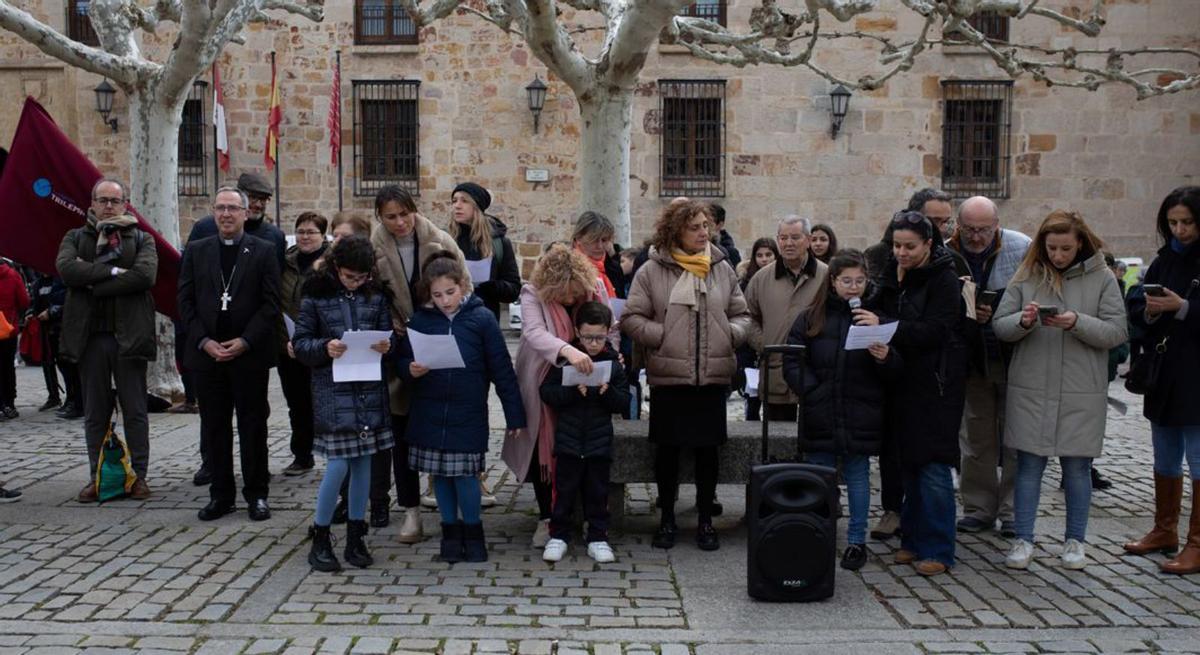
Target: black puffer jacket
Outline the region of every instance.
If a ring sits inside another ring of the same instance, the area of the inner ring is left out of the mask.
[[[957,464],[960,458],[958,437],[965,400],[965,382],[967,374],[967,355],[963,333],[965,310],[952,254],[938,243],[928,263],[921,267],[907,272],[902,283],[897,280],[897,261],[890,257],[881,277],[877,305],[883,315],[899,319],[900,324],[891,344],[904,361],[903,373],[892,391],[892,424],[890,428],[900,444],[902,465],[915,469],[930,463]]]
[[[592,358],[595,362],[612,361],[612,369],[607,388],[603,394],[599,394],[599,387],[589,387],[586,397],[580,394],[577,387],[567,387],[562,384],[562,368],[552,366],[540,388],[540,395],[543,401],[557,412],[554,452],[555,456],[566,456],[588,458],[611,458],[613,434],[612,415],[623,411],[629,406],[630,398],[626,376],[616,352],[607,344],[605,350]],[[586,352],[581,344],[574,342],[574,347]]]
[[[500,304],[514,303],[518,300],[522,283],[513,246],[507,236],[507,226],[496,217],[487,214],[492,234],[493,250],[490,275],[489,280],[471,280],[476,294],[499,321]],[[466,260],[479,260],[483,257],[470,238],[470,229],[464,229],[459,231],[456,241]]]
[[[1174,313],[1164,314],[1151,324],[1145,321],[1145,294],[1130,294],[1127,304],[1131,323],[1144,330],[1144,345],[1149,352],[1145,356],[1153,356],[1153,349],[1167,336],[1166,352],[1156,383],[1145,398],[1144,416],[1159,426],[1179,427],[1200,425],[1200,366],[1200,284],[1193,285],[1193,281],[1200,280],[1200,241],[1196,241],[1179,253],[1169,245],[1162,247],[1144,276],[1144,284],[1162,284],[1189,302],[1185,320],[1177,320]]]
[[[895,348],[890,348],[888,358],[880,364],[867,350],[845,350],[844,345],[853,318],[846,301],[831,291],[826,299],[826,316],[821,332],[815,337],[808,337],[810,310],[802,312],[791,328],[787,343],[807,346],[802,384],[800,363],[793,357],[784,357],[783,377],[792,390],[803,397],[805,426],[800,443],[801,451],[861,455],[877,455],[880,451],[885,430],[885,406],[887,382],[897,380],[901,372],[901,362]],[[863,308],[875,311],[874,303],[868,299]]]

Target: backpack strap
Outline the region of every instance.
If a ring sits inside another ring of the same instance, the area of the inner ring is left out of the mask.
[[[501,237],[497,236],[492,236],[493,262],[493,269],[499,272],[503,258],[503,241]]]

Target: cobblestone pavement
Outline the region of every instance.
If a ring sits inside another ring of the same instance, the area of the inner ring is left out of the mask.
[[[561,563],[549,566],[528,543],[534,526],[532,491],[515,485],[496,456],[489,457],[499,503],[485,512],[491,561],[451,566],[434,561],[436,540],[410,546],[397,543],[398,520],[369,536],[376,566],[335,575],[309,572],[306,537],[320,471],[291,479],[277,474],[290,460],[286,414],[277,383],[272,380],[271,454],[273,519],[253,524],[242,512],[208,524],[194,516],[207,500],[207,489],[193,486],[198,416],[152,416],[151,500],[80,506],[72,498],[88,477],[79,421],[63,421],[35,409],[44,399],[40,370],[18,370],[20,418],[0,423],[5,485],[25,491],[23,502],[0,506],[0,655],[11,653],[487,653],[629,655],[711,655],[741,653],[917,653],[1200,652],[1200,578],[1160,575],[1156,557],[1122,557],[1119,543],[1149,527],[1152,502],[1148,427],[1137,399],[1114,385],[1111,394],[1130,406],[1125,416],[1110,409],[1105,457],[1097,463],[1115,487],[1093,495],[1087,570],[1072,572],[1057,566],[1065,513],[1056,464],[1048,469],[1039,520],[1037,560],[1026,572],[1012,572],[1002,565],[1007,543],[995,533],[959,537],[959,563],[950,574],[928,580],[890,561],[897,542],[871,542],[869,564],[857,574],[838,570],[838,591],[831,601],[807,605],[752,603],[745,590],[744,488],[722,485],[721,550],[702,554],[689,541],[695,510],[682,511],[680,545],[668,552],[649,548],[654,524],[652,490],[646,485],[629,486],[626,530],[612,535],[618,562],[600,567],[575,546]],[[436,536],[437,516],[425,511],[424,527]],[[742,409],[735,399],[728,408],[732,418]],[[500,432],[494,432],[493,453],[498,452]]]

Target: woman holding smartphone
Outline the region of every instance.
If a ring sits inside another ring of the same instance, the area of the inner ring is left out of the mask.
[[[1154,459],[1155,527],[1143,538],[1124,545],[1126,551],[1135,554],[1157,552],[1174,553],[1178,547],[1178,530],[1183,489],[1183,460],[1186,455],[1192,486],[1192,508],[1186,545],[1178,556],[1161,564],[1162,571],[1177,574],[1200,573],[1200,402],[1200,306],[1192,308],[1191,303],[1200,301],[1200,230],[1200,185],[1175,188],[1163,202],[1157,215],[1157,228],[1165,243],[1146,273],[1144,280],[1145,295],[1129,298],[1130,322],[1146,331],[1144,341],[1148,350],[1142,357],[1158,359],[1160,369],[1145,397],[1144,414],[1151,422]]]
[[[1092,485],[1090,470],[1092,459],[1101,454],[1106,419],[1108,350],[1125,341],[1128,332],[1119,284],[1105,264],[1101,242],[1076,212],[1056,211],[1047,216],[997,308],[993,324],[998,339],[1016,344],[1009,368],[1004,445],[1017,451],[1017,470],[1014,493],[1014,516],[1017,536],[1005,563],[1011,568],[1026,569],[1034,555],[1034,529],[1042,478],[1049,457],[1059,457],[1065,482],[1067,513],[1062,565],[1068,569],[1081,569],[1087,564],[1084,545]]]

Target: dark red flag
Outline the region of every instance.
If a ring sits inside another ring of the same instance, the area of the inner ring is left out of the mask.
[[[55,263],[60,243],[67,231],[84,225],[92,187],[102,174],[58,127],[46,110],[32,98],[27,97],[0,181],[0,206],[7,208],[0,215],[0,254],[46,274],[57,275]],[[157,282],[152,292],[158,313],[177,319],[177,284],[180,255],[132,206],[128,210],[138,219],[140,228],[155,239],[158,257]]]

